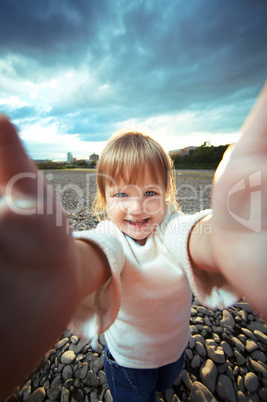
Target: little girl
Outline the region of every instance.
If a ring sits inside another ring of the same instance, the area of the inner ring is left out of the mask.
[[[203,211],[191,216],[182,214],[176,204],[174,183],[171,159],[156,141],[140,132],[130,131],[114,135],[107,144],[99,160],[97,179],[98,191],[95,208],[99,211],[106,209],[109,219],[100,223],[95,230],[74,233],[75,237],[95,244],[102,249],[108,261],[112,275],[97,291],[85,299],[76,314],[72,328],[91,340],[104,331],[106,340],[105,363],[105,371],[114,401],[155,401],[155,391],[164,391],[172,385],[183,365],[184,353],[189,337],[189,324],[191,309],[192,291],[197,295],[202,303],[212,308],[223,308],[235,302],[236,295],[221,274],[215,271],[206,272],[192,267],[191,263],[198,247],[198,240],[190,241],[190,234],[199,221],[204,225],[207,233],[211,211]],[[201,236],[196,232],[194,236]]]
[[[5,116],[0,116],[0,197],[0,254],[0,325],[0,400],[4,399],[16,384],[20,383],[61,334],[73,316],[72,327],[94,342],[99,333],[105,333],[107,347],[105,369],[114,401],[155,401],[156,389],[162,391],[171,386],[183,363],[183,352],[188,341],[191,295],[192,290],[202,303],[212,308],[224,308],[235,302],[237,295],[244,295],[256,310],[267,320],[267,272],[266,268],[267,210],[267,132],[266,127],[267,83],[243,127],[241,139],[227,152],[215,177],[212,196],[212,211],[204,211],[191,216],[182,214],[177,207],[170,160],[158,143],[139,132],[120,133],[110,140],[101,156],[98,169],[98,193],[96,207],[107,211],[109,220],[100,223],[95,230],[70,233],[68,220],[59,204],[25,152],[14,127]],[[57,218],[60,212],[60,226]]]

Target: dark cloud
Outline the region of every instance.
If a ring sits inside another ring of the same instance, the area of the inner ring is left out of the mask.
[[[19,2],[15,0],[7,0],[1,2],[0,24],[0,37],[2,38],[0,46],[0,53],[4,55],[10,52],[21,54],[34,58],[37,57],[44,61],[46,57],[51,61],[53,56],[67,58],[71,55],[75,56],[80,52],[80,48],[93,41],[99,29],[104,15],[109,7],[109,2],[101,0],[96,1],[90,0],[79,0],[79,2],[68,0],[61,2],[50,0],[43,1],[37,0],[27,0]],[[58,62],[55,58],[54,63]]]
[[[14,80],[26,80],[42,84],[46,79],[60,76],[73,68],[81,79],[73,86],[67,85],[58,96],[52,96],[49,109],[40,105],[21,108],[11,113],[14,119],[30,119],[35,109],[40,118],[50,118],[53,122],[57,121],[66,134],[78,134],[87,139],[104,138],[108,130],[118,122],[133,118],[142,119],[167,113],[172,114],[188,110],[200,114],[210,110],[223,107],[228,110],[228,115],[207,122],[207,128],[219,132],[223,122],[224,131],[237,130],[258,93],[266,77],[267,55],[266,47],[267,33],[267,2],[263,0],[229,0],[219,1],[211,0],[189,1],[185,0],[163,1],[87,0],[44,1],[36,0],[6,0],[1,2],[0,23],[0,60],[8,64],[0,66],[1,76],[7,79],[14,75]],[[0,79],[0,89],[2,93],[16,93],[15,85],[11,88]]]

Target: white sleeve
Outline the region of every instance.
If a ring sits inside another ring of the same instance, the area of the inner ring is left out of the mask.
[[[120,283],[120,274],[124,265],[124,254],[120,240],[110,233],[103,233],[103,231],[96,229],[86,231],[73,232],[73,237],[82,240],[92,242],[102,249],[106,256],[110,266],[111,272],[111,277],[98,289],[94,292],[88,295],[80,304],[69,326],[70,330],[89,340],[94,344],[99,334],[107,330],[116,318],[120,305],[121,290]]]
[[[165,228],[164,241],[166,246],[178,265],[186,274],[192,291],[203,305],[214,309],[218,308],[222,309],[227,308],[235,303],[239,297],[234,290],[221,273],[193,269],[189,256],[188,245],[189,238],[191,231],[197,222],[213,211],[209,210],[205,210],[192,215],[178,214],[177,213],[175,218],[171,219]]]

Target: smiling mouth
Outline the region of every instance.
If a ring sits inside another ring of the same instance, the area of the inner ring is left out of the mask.
[[[141,227],[143,226],[148,222],[149,218],[145,218],[147,219],[135,220],[128,220],[127,222],[131,225],[135,227]]]

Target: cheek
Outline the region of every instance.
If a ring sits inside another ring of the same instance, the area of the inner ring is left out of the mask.
[[[164,214],[165,216],[166,210],[166,203],[164,198],[162,197],[154,198],[154,197],[150,199],[149,198],[145,201],[144,206],[144,210],[151,214]]]
[[[107,205],[107,209],[109,216],[117,217],[118,216],[123,213],[124,213],[125,207],[123,202],[118,199],[114,198],[110,200]]]

